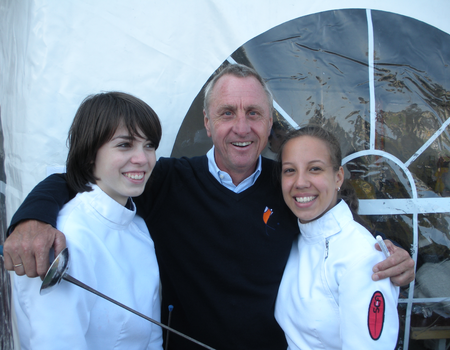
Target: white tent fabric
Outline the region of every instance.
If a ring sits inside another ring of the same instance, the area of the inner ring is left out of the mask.
[[[425,2],[416,0],[319,0],[308,2],[296,0],[190,0],[142,1],[138,0],[0,0],[0,109],[1,129],[4,141],[6,183],[0,180],[0,192],[6,195],[7,223],[30,190],[49,173],[63,169],[67,153],[66,140],[68,128],[81,101],[89,94],[114,90],[130,93],[146,101],[158,114],[163,124],[163,137],[157,156],[170,156],[179,129],[188,109],[210,75],[238,48],[256,36],[280,24],[299,17],[330,10],[357,8],[387,11],[414,18],[450,34],[450,0],[429,0]]]
[[[66,140],[68,129],[79,104],[87,95],[101,91],[118,90],[136,95],[151,105],[162,119],[164,136],[157,156],[169,156],[183,118],[192,102],[209,76],[233,51],[252,38],[277,25],[298,17],[327,10],[349,8],[369,8],[397,13],[415,18],[450,33],[450,23],[448,19],[450,4],[447,0],[429,0],[425,7],[421,1],[369,1],[365,0],[349,1],[322,0],[306,3],[301,1],[287,0],[274,1],[210,0],[180,1],[100,0],[92,1],[0,0],[0,18],[2,51],[0,57],[1,77],[1,116],[4,139],[6,182],[0,187],[7,195],[7,222],[29,191],[51,171],[61,169],[67,153]]]

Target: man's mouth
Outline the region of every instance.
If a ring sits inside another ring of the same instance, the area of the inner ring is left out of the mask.
[[[136,180],[140,180],[144,178],[145,174],[145,172],[126,172],[128,173],[123,173],[123,175],[131,179]]]
[[[316,198],[318,197],[316,196],[310,196],[308,197],[295,197],[296,202],[301,203],[307,203],[315,199]]]
[[[253,142],[249,141],[247,142],[232,142],[232,145],[239,147],[244,147],[248,146]]]

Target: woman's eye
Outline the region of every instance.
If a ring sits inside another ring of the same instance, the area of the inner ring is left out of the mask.
[[[121,148],[126,148],[131,147],[131,143],[125,142],[127,143],[122,143],[118,144],[118,147]]]

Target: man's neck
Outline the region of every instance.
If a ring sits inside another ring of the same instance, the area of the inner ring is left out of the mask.
[[[253,174],[256,168],[256,164],[252,172],[240,173],[228,173],[230,176],[234,185],[237,186],[243,181]]]
[[[246,172],[244,173],[235,172],[231,173],[226,170],[221,169],[215,160],[215,151],[213,147],[207,154],[208,160],[208,168],[211,174],[223,185],[229,189],[238,193],[252,185],[253,185],[257,178],[258,178],[261,171],[261,157],[259,157],[257,162],[253,168],[251,173]]]

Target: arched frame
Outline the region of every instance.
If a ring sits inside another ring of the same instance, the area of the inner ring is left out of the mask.
[[[256,37],[234,52],[224,64],[237,62],[253,66],[263,77],[274,94],[275,119],[288,130],[312,122],[333,131],[339,137],[345,157],[343,161],[347,177],[358,174],[358,184],[365,183],[360,192],[360,213],[378,229],[390,236],[389,228],[403,228],[392,237],[411,252],[417,267],[427,264],[439,265],[450,258],[450,179],[448,174],[437,172],[447,169],[450,161],[450,140],[448,126],[450,122],[450,36],[420,21],[387,12],[357,9],[329,11],[292,20]],[[450,295],[430,296],[423,297],[420,282],[414,281],[407,288],[403,288],[399,301],[399,313],[402,318],[402,333],[397,348],[407,349],[412,338],[412,315],[440,312],[449,312],[441,303],[449,300]],[[171,156],[192,156],[205,153],[212,145],[204,130],[201,111],[203,99],[201,92],[192,105],[181,127]],[[263,155],[273,156],[270,142]],[[446,342],[440,339],[440,346]]]

